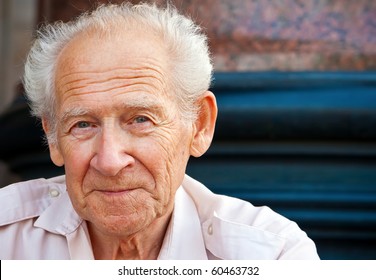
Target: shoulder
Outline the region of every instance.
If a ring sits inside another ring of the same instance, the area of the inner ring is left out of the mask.
[[[0,222],[0,226],[6,225],[32,218],[39,216],[52,202],[55,197],[59,196],[60,193],[65,192],[65,176],[60,176],[49,179],[38,179],[16,183],[0,189],[0,203],[1,207]]]
[[[201,220],[203,231],[205,241],[217,257],[229,259],[306,259],[318,259],[315,245],[311,239],[309,239],[305,232],[300,229],[296,223],[284,217],[265,206],[257,207],[246,201],[231,197],[214,194],[202,184],[187,176],[184,181],[183,186],[195,203]]]
[[[292,224],[293,222],[284,217],[265,206],[257,207],[246,201],[237,198],[216,194],[211,191],[201,183],[187,176],[186,177],[183,186],[195,203],[201,217],[205,219],[214,215],[222,219],[231,221],[237,223],[251,226],[275,233],[283,232],[287,224]]]

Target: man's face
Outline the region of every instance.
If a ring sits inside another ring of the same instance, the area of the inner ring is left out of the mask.
[[[170,214],[173,207],[174,194],[182,181],[189,156],[189,149],[192,138],[192,126],[181,119],[170,83],[169,74],[168,57],[160,41],[156,37],[139,32],[129,32],[126,36],[110,39],[87,35],[81,35],[68,44],[59,57],[55,83],[57,95],[57,145],[50,145],[52,159],[56,164],[65,166],[68,193],[77,212],[103,233],[115,235],[128,235],[143,229],[156,219]]]

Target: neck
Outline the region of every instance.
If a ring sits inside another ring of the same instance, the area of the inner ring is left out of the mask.
[[[145,229],[144,229],[129,236],[124,236],[120,237],[107,235],[97,230],[93,224],[88,222],[88,228],[91,240],[94,256],[95,259],[110,260],[153,260],[157,259],[159,254],[170,219],[171,213],[157,219]]]

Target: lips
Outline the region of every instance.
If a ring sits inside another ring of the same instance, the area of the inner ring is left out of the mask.
[[[117,189],[113,190],[109,189],[98,189],[94,190],[94,191],[106,194],[122,194],[131,192],[135,190],[136,188],[132,189]]]
[[[99,192],[110,195],[122,194],[131,192],[133,190],[116,190],[112,191],[111,189],[111,191],[107,190],[96,190]]]
[[[118,183],[112,184],[107,182],[103,184],[98,183],[94,184],[92,184],[90,188],[92,192],[98,191],[96,192],[113,193],[118,193],[127,192],[143,187],[138,184],[130,183]]]
[[[126,190],[94,190],[92,193],[96,195],[101,201],[108,201],[112,204],[115,200],[119,200],[122,201],[130,199],[134,200],[134,199],[139,195],[135,193],[136,189],[128,190],[130,189]]]

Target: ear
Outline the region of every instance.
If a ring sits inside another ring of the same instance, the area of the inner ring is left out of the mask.
[[[190,149],[190,154],[195,157],[199,157],[205,153],[209,147],[213,138],[215,127],[216,120],[217,116],[217,108],[216,99],[213,93],[208,91],[197,101],[199,110],[198,115],[193,127],[193,135],[191,144]]]
[[[58,143],[54,142],[55,143],[51,143],[48,139],[48,144],[50,153],[50,157],[53,163],[58,166],[63,166],[64,164],[64,160],[59,148]],[[51,131],[50,126],[51,128],[50,122],[46,119],[48,118],[43,117],[42,120],[42,126],[44,131],[46,135],[50,135],[49,134]]]

